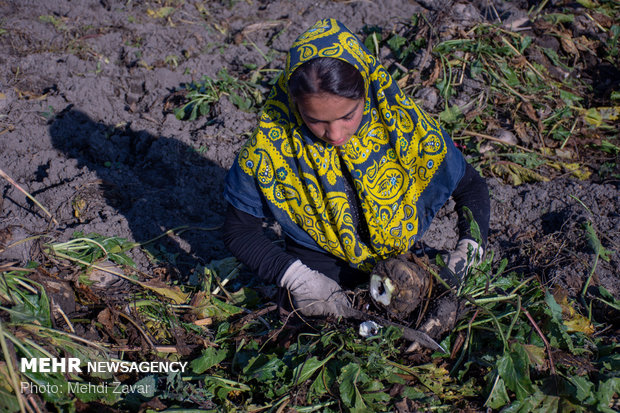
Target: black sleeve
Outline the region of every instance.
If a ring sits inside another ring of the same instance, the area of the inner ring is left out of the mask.
[[[262,219],[255,217],[240,210],[229,204],[223,230],[223,239],[226,246],[234,256],[246,265],[262,279],[266,281],[275,282],[286,270],[296,258],[288,254],[281,248],[273,243],[264,233],[262,226]]]
[[[459,239],[467,238],[474,239],[471,234],[469,223],[463,211],[463,207],[467,207],[471,210],[473,217],[480,229],[483,245],[486,245],[489,230],[490,210],[490,201],[488,188],[486,182],[470,164],[466,164],[465,172],[457,187],[454,191],[452,195],[456,205],[455,206],[458,216],[458,223]]]

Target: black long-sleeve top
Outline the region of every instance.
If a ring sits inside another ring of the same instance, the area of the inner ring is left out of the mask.
[[[262,225],[263,220],[246,213],[229,204],[225,220],[223,236],[225,244],[234,255],[265,281],[275,281],[296,259],[301,259],[304,263],[312,268],[338,280],[339,276],[332,273],[346,271],[347,264],[343,261],[326,253],[319,253],[297,245],[291,239],[287,239],[287,246],[286,250],[275,244],[265,235]],[[469,208],[472,212],[473,217],[479,226],[483,243],[486,243],[489,228],[490,210],[490,203],[488,189],[485,181],[470,164],[466,164],[465,172],[458,185],[452,194],[458,217],[457,225],[460,239],[465,238],[473,239],[470,230],[470,225],[463,211],[463,207]],[[367,229],[364,221],[359,219],[360,213],[360,204],[353,191],[347,193],[349,198],[354,197],[356,202],[351,203],[352,215],[362,238],[366,236]]]

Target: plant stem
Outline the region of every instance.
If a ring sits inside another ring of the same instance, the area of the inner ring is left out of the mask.
[[[526,309],[523,309],[523,312],[526,316],[542,340],[545,345],[548,354],[551,372],[554,377],[556,375],[556,371],[552,356],[551,350],[551,346],[546,338],[533,318]]]
[[[222,228],[222,224],[215,227],[192,227],[185,225],[170,229],[159,235],[149,240],[141,242],[136,242],[130,245],[129,248],[132,248],[140,246],[144,246],[154,242],[168,235],[180,235],[185,232],[190,230],[213,231]]]
[[[1,169],[0,170],[0,175],[24,194],[33,202],[44,212],[50,217],[54,224],[58,225],[58,222],[45,207],[41,204],[30,194],[25,190]]]
[[[517,294],[513,294],[506,296],[502,296],[490,297],[478,299],[473,301],[475,305],[480,305],[484,304],[491,303],[506,301],[511,300],[519,296],[515,295]]]
[[[22,413],[26,412],[25,404],[22,398],[22,394],[20,390],[18,379],[13,364],[13,360],[9,351],[5,338],[4,333],[3,323],[4,322],[0,321],[0,343],[11,381],[12,381],[13,389]]]
[[[476,132],[464,130],[461,134],[463,135],[477,137],[496,142],[515,147],[526,152],[535,153],[535,151],[521,146],[517,144],[514,144],[503,141],[501,139],[488,135]]]
[[[563,149],[571,136],[576,126],[577,122],[579,118],[576,118],[570,130],[568,135],[560,147],[560,149]]]
[[[466,339],[465,340],[465,344],[462,350],[460,355],[450,372],[451,377],[454,374],[462,362],[463,358],[464,358],[465,354],[469,347],[471,338],[471,331],[473,323],[480,311],[480,309],[476,309],[474,314],[468,323]]]
[[[72,257],[60,252],[55,251],[54,254],[59,257],[90,267],[112,274],[124,279],[128,281],[139,285],[144,287],[144,283],[137,280],[131,278],[121,273],[99,265],[87,262],[78,258]]]
[[[520,314],[521,308],[521,297],[517,295],[517,304],[516,306],[517,310],[515,315],[510,325],[507,333],[507,337],[510,338],[512,330],[514,327],[517,321]]]
[[[600,254],[597,250],[592,268],[584,285],[581,294],[582,297],[585,297],[586,294],[592,278],[594,274],[599,258]]]

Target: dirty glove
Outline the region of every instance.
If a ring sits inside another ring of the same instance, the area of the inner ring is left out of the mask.
[[[462,239],[458,241],[455,249],[448,254],[442,255],[442,258],[446,266],[441,269],[441,277],[449,284],[453,285],[461,281],[467,273],[469,267],[473,264],[480,262],[483,255],[483,248],[476,242],[470,239]]]
[[[333,315],[338,316],[343,315],[344,309],[350,307],[350,303],[347,297],[338,283],[319,272],[311,269],[305,265],[300,260],[296,260],[278,280],[278,285],[289,290],[293,298],[295,307],[305,316],[322,316]]]

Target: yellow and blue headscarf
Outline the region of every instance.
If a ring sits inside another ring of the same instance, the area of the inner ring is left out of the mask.
[[[235,207],[256,217],[272,217],[280,223],[285,233],[302,245],[317,250],[323,250],[346,261],[359,270],[370,271],[378,260],[406,252],[428,227],[437,210],[446,202],[464,173],[465,160],[438,122],[419,109],[415,103],[402,92],[386,70],[371,54],[353,33],[333,18],[319,21],[295,41],[288,55],[286,68],[271,92],[263,110],[258,127],[242,149],[227,176],[225,197]],[[288,92],[288,80],[298,66],[316,57],[329,57],[343,60],[355,66],[363,76],[366,90],[364,113],[359,129],[349,141],[339,149],[315,137],[303,122]],[[354,184],[370,234],[370,243],[363,242],[353,225],[349,202],[345,193],[345,182],[339,157],[352,176]]]

